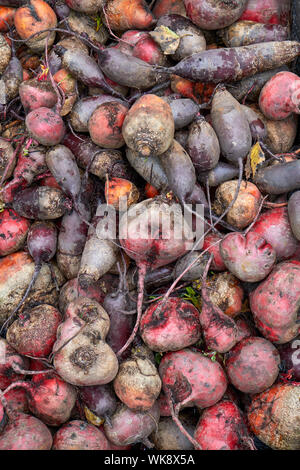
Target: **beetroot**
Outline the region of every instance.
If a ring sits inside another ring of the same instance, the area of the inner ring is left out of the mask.
[[[129,408],[134,411],[147,411],[152,408],[161,390],[161,381],[156,368],[149,358],[138,349],[130,357],[120,364],[118,373],[114,380],[114,390],[119,399]]]
[[[160,415],[159,414],[159,408],[156,402],[153,407],[147,412],[137,412],[131,410],[124,405],[119,405],[116,411],[111,418],[110,423],[104,423],[104,431],[107,438],[115,445],[121,446],[141,442],[149,436],[156,428],[158,424]]]
[[[46,357],[51,351],[56,338],[56,332],[61,320],[60,312],[55,308],[50,305],[42,304],[20,315],[18,319],[8,328],[7,335],[7,342],[21,354],[26,355],[30,355],[36,357]]]
[[[28,80],[22,82],[19,88],[19,92],[22,104],[26,113],[42,107],[48,108],[52,108],[56,104],[57,100],[57,96],[50,82],[41,80],[35,78]]]
[[[52,436],[46,425],[38,419],[25,413],[18,412],[9,418],[9,422],[6,426],[4,432],[0,434],[0,450],[50,450],[52,445]]]
[[[11,209],[6,209],[0,213],[0,256],[4,256],[17,251],[21,248],[25,242],[28,230],[29,230],[30,224],[29,220],[21,216]]]
[[[200,316],[200,322],[203,330],[203,334],[205,341],[207,347],[220,353],[224,353],[228,351],[237,343],[238,337],[238,329],[233,319],[224,314],[218,306],[212,303],[208,293],[208,289],[206,285],[206,279],[213,255],[211,255],[203,275],[202,288],[202,308]]]
[[[151,350],[159,352],[176,351],[192,345],[200,339],[201,329],[199,318],[199,313],[193,305],[179,298],[170,298],[166,301],[162,301],[156,302],[150,305],[144,314],[141,320],[140,330],[142,339]]]
[[[226,369],[229,380],[237,389],[243,392],[252,394],[261,392],[265,390],[273,384],[278,376],[280,360],[279,354],[275,347],[267,339],[256,337],[248,337],[239,342],[227,355],[226,362]]]
[[[201,0],[184,0],[187,14],[190,19],[200,28],[207,30],[216,30],[230,25],[238,19],[246,8],[247,0],[233,0],[229,2],[225,1]]]
[[[3,390],[7,388],[12,382],[16,381],[22,377],[21,373],[17,373],[19,369],[27,369],[29,363],[28,359],[19,355],[8,343],[4,338],[0,338],[0,356],[1,360],[0,367],[0,389]]]
[[[234,402],[225,399],[210,407],[204,410],[197,425],[195,432],[195,439],[201,446],[203,450],[254,450],[250,437],[241,412],[238,407]]]
[[[50,146],[58,144],[62,141],[65,133],[65,126],[63,121],[60,115],[48,108],[44,107],[40,107],[32,111],[27,115],[25,123],[28,130],[32,137],[36,140],[41,144],[46,146]]]
[[[300,385],[295,384],[277,384],[254,397],[248,411],[248,421],[250,426],[250,430],[263,442],[275,450],[299,450],[300,442],[299,413]]]
[[[85,297],[80,297],[68,305],[64,321],[57,330],[57,339],[53,347],[54,363],[54,367],[61,377],[69,383],[80,386],[87,385],[102,385],[111,382],[117,374],[118,368],[118,362],[116,356],[110,347],[104,342],[110,326],[110,321],[108,316],[104,309],[95,301]]]
[[[107,385],[80,387],[79,392],[80,398],[90,411],[91,411],[97,416],[102,419],[108,418],[115,412],[117,405],[117,399],[110,384]]]
[[[58,430],[53,439],[53,450],[109,450],[109,444],[103,433],[93,425],[83,421],[75,420],[65,424]]]
[[[222,368],[217,362],[213,362],[200,353],[187,349],[174,352],[170,352],[164,355],[160,363],[159,371],[162,381],[163,391],[171,401],[176,411],[188,407],[197,406],[201,408],[205,408],[211,406],[219,401],[224,394],[227,386],[227,381],[226,376]]]
[[[300,337],[297,338],[288,343],[282,345],[278,345],[277,348],[279,352],[281,360],[281,366],[291,379],[300,382]]]
[[[281,261],[290,258],[296,250],[298,246],[298,242],[293,235],[288,217],[288,211],[286,207],[282,207],[269,210],[259,216],[258,220],[251,229],[250,232],[254,232],[264,238],[273,248],[276,252],[277,261]]]
[[[276,261],[276,253],[272,246],[266,242],[264,238],[254,232],[252,232],[244,236],[238,233],[232,233],[227,235],[220,243],[220,252],[223,260],[227,268],[237,277],[241,280],[247,282],[258,282],[265,278],[271,271]]]
[[[296,261],[288,261],[278,264],[271,273],[250,295],[250,307],[257,327],[264,336],[266,338],[274,343],[283,344],[295,339],[299,333],[299,327],[298,323],[299,317],[300,285],[300,262]]]

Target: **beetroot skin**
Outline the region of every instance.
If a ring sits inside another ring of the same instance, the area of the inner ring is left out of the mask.
[[[299,333],[298,315],[300,302],[300,262],[296,261],[289,261],[278,264],[265,281],[262,282],[250,295],[250,307],[257,327],[266,339],[274,343],[283,344],[288,342],[297,337]]]
[[[199,311],[190,303],[178,298],[169,298],[166,302],[160,301],[149,306],[141,320],[140,330],[143,341],[154,351],[162,352],[179,350],[194,344],[199,340],[201,332],[201,327],[199,319]]]
[[[56,113],[50,109],[45,107],[42,107],[37,109],[30,112],[27,116],[25,122],[27,128],[32,137],[37,140],[41,144],[47,146],[52,146],[58,144],[63,140],[65,133],[65,126],[63,121],[59,114]]]
[[[226,364],[226,369],[228,377],[232,384],[240,391],[251,394],[255,393],[259,393],[265,390],[273,384],[278,376],[280,360],[279,353],[273,344],[264,338],[256,337],[248,337],[239,342],[227,355]]]
[[[163,390],[165,394],[171,398],[176,408],[179,409],[186,407],[196,406],[201,408],[205,408],[211,406],[219,401],[225,393],[227,386],[227,382],[226,377],[219,363],[213,362],[202,354],[188,349],[175,352],[170,352],[163,356],[159,367],[159,371],[163,384]]]

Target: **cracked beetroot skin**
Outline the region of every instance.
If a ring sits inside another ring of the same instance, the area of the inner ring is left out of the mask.
[[[264,337],[274,343],[283,344],[288,342],[297,337],[300,330],[299,324],[300,292],[300,262],[294,260],[281,263],[275,267],[267,279],[258,286],[250,295],[250,307],[257,327]]]

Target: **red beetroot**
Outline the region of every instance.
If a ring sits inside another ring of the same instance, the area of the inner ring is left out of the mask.
[[[250,232],[245,236],[239,233],[231,233],[225,236],[220,245],[220,252],[224,262],[229,271],[235,275],[239,279],[245,282],[258,282],[265,278],[271,271],[276,261],[276,253],[272,246],[266,242],[266,240],[258,234],[254,232]]]
[[[59,426],[64,423],[69,419],[76,400],[77,393],[74,387],[63,380],[55,374],[51,374],[51,373],[33,377],[30,388],[26,387],[28,391],[28,398],[29,408],[32,413],[46,424],[52,426]]]
[[[200,28],[207,30],[214,30],[226,27],[238,20],[245,8],[248,0],[231,0],[230,2],[226,1],[202,0],[184,0],[184,4],[186,9],[187,15],[192,21],[195,24]]]
[[[44,107],[41,107],[30,112],[27,116],[25,122],[27,128],[32,137],[36,140],[41,144],[47,146],[52,146],[60,143],[64,137],[65,133],[65,126],[63,121],[59,114],[48,108]]]
[[[22,217],[12,209],[6,209],[0,213],[0,256],[5,256],[9,254],[17,251],[22,247],[25,242],[30,225],[30,221],[26,218]]]
[[[203,329],[203,334],[205,341],[207,347],[220,353],[224,353],[228,351],[237,343],[238,335],[238,329],[233,319],[224,314],[220,308],[213,304],[210,298],[206,284],[206,279],[207,275],[213,255],[211,255],[209,262],[208,262],[203,276],[202,291],[202,299],[203,303],[200,318],[200,322]]]
[[[218,235],[214,233],[209,233],[204,239],[203,245],[202,249],[207,251],[214,256],[211,264],[211,269],[215,271],[225,271],[226,267],[222,258],[220,251],[220,243],[223,239]]]
[[[29,363],[28,359],[24,357],[19,355],[8,343],[4,338],[0,338],[0,356],[1,360],[0,365],[0,389],[3,390],[7,388],[11,383],[18,380],[24,376],[17,372],[18,369],[27,369]]]
[[[23,106],[26,113],[31,111],[42,107],[51,108],[56,104],[57,100],[57,96],[50,82],[42,80],[39,81],[37,78],[33,78],[33,79],[22,82],[19,88],[19,93],[21,100]]]
[[[229,380],[236,388],[244,393],[259,393],[265,390],[273,384],[278,376],[280,360],[279,354],[276,348],[266,339],[258,337],[248,337],[239,342],[228,354],[226,360],[226,369]]]
[[[276,266],[266,280],[261,283],[250,295],[250,307],[257,327],[264,337],[273,343],[284,344],[296,338],[299,333],[299,314],[300,288],[300,262],[296,261],[288,261],[279,264]]]
[[[293,235],[289,221],[288,215],[288,211],[286,207],[282,207],[269,210],[259,216],[257,221],[249,232],[254,232],[264,238],[273,248],[276,252],[277,260],[280,261],[290,258],[294,254],[298,247],[298,242]]]
[[[159,408],[156,402],[153,407],[147,412],[138,412],[131,410],[123,404],[118,406],[116,411],[111,418],[110,425],[107,421],[104,425],[104,431],[106,436],[112,444],[120,446],[141,442],[149,436],[155,429],[158,424],[160,415],[159,414]]]
[[[270,79],[264,86],[260,93],[259,102],[260,109],[267,118],[273,120],[282,120],[288,118],[293,113],[300,114],[299,106],[300,98],[300,77],[294,73],[288,72],[279,72]]]
[[[56,433],[53,440],[53,450],[109,450],[109,444],[104,434],[96,427],[83,421],[78,420],[74,420],[63,425]]]
[[[227,381],[226,376],[222,368],[218,362],[214,362],[198,352],[193,351],[189,349],[185,349],[180,351],[170,352],[164,355],[160,363],[159,371],[162,381],[163,391],[172,402],[176,411],[188,407],[196,406],[201,408],[205,408],[211,406],[219,401],[225,393],[227,386]]]
[[[247,20],[261,23],[272,24],[278,24],[287,25],[289,21],[290,9],[290,0],[248,0],[246,8],[242,15],[241,14],[240,20]]]
[[[44,423],[38,419],[25,413],[18,412],[9,418],[9,422],[6,426],[4,432],[0,436],[0,450],[50,450],[52,446],[52,434]]]
[[[135,44],[132,53],[132,55],[150,64],[155,65],[165,65],[166,61],[165,57],[161,49],[157,43],[150,37],[142,38]]]
[[[144,314],[141,320],[140,330],[142,339],[151,350],[159,352],[176,351],[192,345],[200,339],[201,329],[198,310],[191,304],[179,298],[170,298],[166,301],[162,301],[156,302],[150,305]]]
[[[197,425],[195,432],[195,439],[201,446],[203,450],[254,450],[250,437],[240,410],[234,402],[227,400],[223,400],[213,406],[204,410]]]
[[[169,264],[184,254],[187,250],[191,241],[192,235],[190,229],[183,219],[181,210],[173,202],[162,196],[149,199],[131,207],[123,217],[126,218],[127,224],[122,218],[120,222],[120,232],[119,236],[121,244],[128,256],[135,260],[139,270],[137,313],[137,320],[133,331],[129,339],[119,352],[121,355],[132,342],[137,332],[142,312],[142,306],[145,275],[148,269],[154,269]],[[172,212],[173,224],[168,231],[163,233],[162,228],[165,220],[169,220],[171,208]],[[175,236],[175,229],[180,222],[181,231],[180,236]],[[151,221],[151,233],[149,233],[149,225]]]
[[[9,407],[14,411],[16,411],[24,413],[28,413],[29,412],[27,396],[26,391],[20,388],[21,389],[15,388],[17,389],[12,389],[5,393],[4,395]]]

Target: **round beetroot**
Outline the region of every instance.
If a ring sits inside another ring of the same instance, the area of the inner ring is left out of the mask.
[[[50,450],[52,445],[52,436],[48,428],[43,422],[36,418],[27,414],[16,412],[13,417],[9,419],[9,422],[5,428],[4,432],[0,433],[0,450]]]
[[[162,301],[156,302],[150,305],[144,314],[141,320],[140,331],[143,340],[151,350],[159,352],[176,351],[195,344],[200,339],[201,329],[198,310],[190,303],[178,298],[169,298],[166,302]]]
[[[63,425],[56,433],[53,440],[53,450],[109,450],[109,444],[104,434],[92,424],[79,420],[74,420]]]
[[[12,209],[6,209],[0,213],[0,256],[5,256],[12,253],[18,251],[22,247],[25,242],[26,238],[30,226],[30,222],[27,218],[22,217]]]
[[[226,364],[226,369],[229,380],[236,388],[244,393],[259,393],[265,390],[275,382],[279,372],[280,357],[276,348],[266,339],[258,337],[248,337],[239,342],[227,355]]]
[[[10,345],[15,348],[18,353],[25,355],[30,355],[36,357],[46,357],[51,351],[56,339],[56,332],[58,327],[62,320],[60,312],[51,305],[42,304],[20,315],[18,319],[8,328],[7,335],[7,340]]]
[[[48,108],[44,107],[41,107],[30,112],[27,116],[25,122],[27,128],[32,137],[36,140],[41,144],[45,146],[51,146],[56,145],[60,143],[64,137],[65,133],[65,126],[63,121],[59,114]]]

